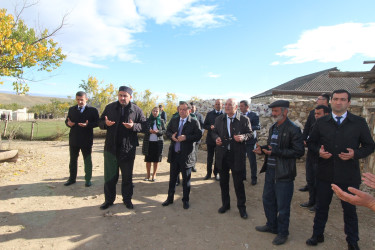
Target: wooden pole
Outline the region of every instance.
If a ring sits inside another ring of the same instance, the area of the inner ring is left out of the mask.
[[[8,123],[9,120],[7,119],[6,118],[5,123],[3,134],[3,137],[5,137],[7,129]]]
[[[32,123],[31,129],[30,142],[33,138],[34,128],[35,122],[34,120]]]

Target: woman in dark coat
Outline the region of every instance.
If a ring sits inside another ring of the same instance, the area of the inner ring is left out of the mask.
[[[156,172],[157,170],[158,162],[161,162],[162,157],[163,145],[164,141],[163,140],[163,135],[165,134],[166,130],[164,121],[162,120],[160,116],[158,107],[154,107],[147,121],[148,126],[148,130],[145,134],[142,149],[142,154],[145,155],[146,168],[147,172],[146,176],[145,181],[155,181]],[[151,163],[153,163],[153,169],[152,178],[151,178]]]

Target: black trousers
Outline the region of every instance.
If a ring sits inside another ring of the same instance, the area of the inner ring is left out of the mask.
[[[246,153],[249,160],[251,173],[251,179],[256,181],[257,179],[257,165],[256,156],[254,152],[253,153],[254,145],[256,144],[246,144]],[[245,170],[245,174],[244,175],[246,180],[246,168]]]
[[[181,153],[173,153],[172,160],[170,164],[170,176],[169,183],[168,196],[168,200],[173,201],[175,192],[176,184],[177,179],[180,172],[182,173],[182,177],[183,179],[182,183],[183,189],[183,196],[182,201],[189,201],[190,188],[191,180],[191,168],[187,168],[186,162],[183,158]]]
[[[131,201],[133,193],[133,187],[132,178],[133,172],[134,160],[126,160],[121,161],[117,160],[113,161],[112,164],[108,164],[111,159],[105,159],[107,165],[105,161],[105,180],[104,187],[105,201],[111,203],[115,202],[116,196],[116,185],[118,181],[119,177],[119,170],[121,170],[122,176],[121,190],[123,199],[124,202]]]
[[[222,165],[222,169],[220,171],[220,182],[222,201],[222,206],[230,206],[229,183],[229,170],[232,170],[232,174],[234,185],[235,191],[237,198],[237,208],[246,208],[246,198],[244,186],[243,182],[244,178],[244,171],[233,171],[234,155],[234,151],[227,151],[224,157]]]
[[[331,183],[319,180],[317,180],[317,184],[316,186],[317,190],[316,211],[314,221],[313,232],[313,236],[318,236],[324,233],[326,223],[328,219],[329,209],[333,194],[333,191],[331,187]],[[342,206],[344,215],[344,231],[346,235],[346,240],[348,243],[355,244],[359,239],[358,223],[358,219],[356,211],[356,206],[344,201],[340,201]],[[347,188],[350,186],[358,189],[360,185],[352,184],[353,185],[334,183],[337,185],[344,191],[348,192]]]
[[[305,164],[306,172],[306,178],[309,194],[309,203],[311,204],[315,204],[316,202],[316,171],[318,163],[319,158],[320,157],[314,154],[309,150],[307,153],[306,160],[306,166]]]
[[[214,157],[216,145],[207,144],[207,175],[211,175],[212,171],[212,165],[214,161]],[[218,170],[216,165],[216,161],[215,160],[213,172],[215,176],[216,176],[219,171]]]
[[[70,160],[69,167],[70,175],[69,179],[73,181],[75,181],[77,176],[77,167],[78,163],[79,151],[81,151],[83,156],[84,162],[85,177],[85,181],[88,182],[91,180],[92,174],[92,158],[91,160],[92,147],[82,147],[70,146],[69,148],[70,156]]]

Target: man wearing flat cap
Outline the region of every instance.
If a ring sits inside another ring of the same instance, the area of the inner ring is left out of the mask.
[[[118,181],[120,168],[122,175],[122,181],[121,190],[124,204],[129,209],[133,209],[132,199],[133,191],[133,187],[132,178],[134,161],[136,152],[136,148],[139,144],[138,141],[137,132],[142,132],[146,124],[146,120],[142,110],[138,106],[131,102],[133,92],[131,88],[124,86],[120,86],[118,94],[118,101],[108,104],[103,112],[99,121],[99,128],[107,130],[104,151],[104,174],[105,182],[104,187],[105,201],[99,208],[103,210],[108,208],[113,205],[116,197],[116,185]]]
[[[289,107],[289,102],[284,100],[278,100],[269,105],[269,108],[272,108],[272,117],[275,122],[269,130],[269,137],[267,141],[267,145],[263,146],[258,145],[254,152],[258,154],[265,154],[265,159],[264,164],[260,172],[265,172],[265,181],[262,199],[267,222],[265,226],[258,226],[254,229],[261,232],[267,232],[277,234],[272,243],[275,245],[280,245],[285,243],[289,234],[289,230],[290,206],[293,194],[294,185],[294,181],[296,174],[296,159],[304,155],[304,145],[300,128],[290,121],[287,116]]]

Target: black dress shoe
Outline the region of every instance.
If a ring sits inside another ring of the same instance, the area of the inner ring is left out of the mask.
[[[263,225],[265,226],[256,226],[255,229],[260,232],[267,232],[275,234],[277,234],[277,231],[276,230],[272,230],[268,225]]]
[[[353,243],[348,243],[348,250],[360,250],[360,249],[357,243],[351,244]]]
[[[241,218],[246,219],[248,218],[248,215],[246,211],[246,208],[242,208],[240,209],[239,210],[239,211]]]
[[[211,175],[206,175],[203,180],[209,180],[211,177]]]
[[[67,179],[69,180],[65,182],[64,185],[64,186],[68,186],[73,184],[77,182],[74,180]]]
[[[124,203],[126,207],[126,208],[130,209],[134,209],[134,206],[131,201],[124,201]]]
[[[299,191],[304,192],[308,191],[309,190],[307,185],[303,187],[298,189]]]
[[[309,208],[313,206],[314,206],[314,204],[310,202],[304,202],[306,203],[302,203],[301,202],[300,207],[306,208]]]
[[[325,242],[324,241],[324,235],[319,235],[321,236],[313,236],[306,241],[306,244],[311,246],[315,246],[319,243]]]
[[[109,202],[104,202],[100,207],[101,210],[104,210],[108,208],[114,204]]]
[[[92,184],[91,181],[89,181],[85,183],[85,187],[89,187],[93,185]]]
[[[183,201],[183,207],[184,209],[188,209],[189,207],[189,202],[187,201]]]
[[[173,200],[168,199],[162,203],[162,206],[169,206],[167,205],[173,204]]]
[[[230,209],[230,205],[226,206],[223,206],[218,209],[218,213],[224,214],[222,213],[224,213]]]
[[[276,245],[280,245],[284,244],[287,240],[288,236],[285,236],[277,235],[273,241],[272,240],[272,244]]]

